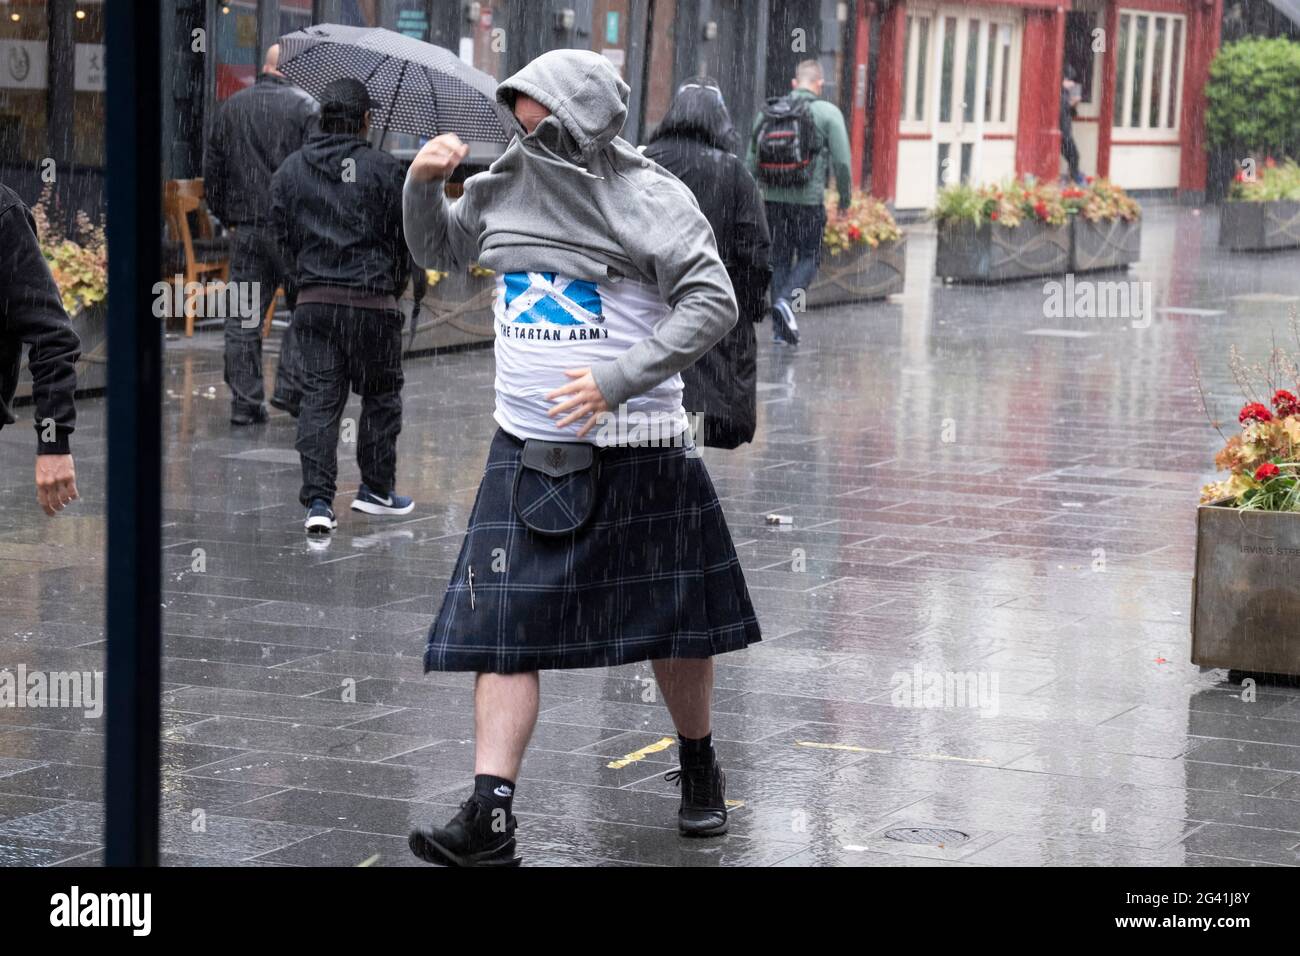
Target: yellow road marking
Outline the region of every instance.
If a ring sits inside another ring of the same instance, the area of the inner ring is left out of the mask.
[[[925,759],[930,759],[945,760],[961,762],[990,764],[994,762],[986,758],[969,758],[939,754],[926,754],[921,756]]]
[[[648,755],[666,750],[677,742],[671,737],[663,737],[659,741],[643,747],[607,764],[608,769],[620,769],[634,763],[642,760]]]
[[[380,854],[375,854],[358,864],[359,867],[369,867],[380,859]]]
[[[828,743],[809,741],[796,741],[798,746],[820,749],[824,749],[883,754],[888,754],[894,752],[886,749],[870,748],[847,744],[833,743]]]

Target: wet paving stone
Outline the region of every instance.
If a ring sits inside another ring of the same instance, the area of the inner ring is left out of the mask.
[[[525,865],[732,866],[1300,866],[1300,689],[1261,684],[1251,701],[1223,673],[1190,666],[1188,627],[1197,488],[1211,476],[1218,437],[1204,419],[1195,367],[1214,415],[1228,421],[1241,401],[1226,364],[1230,343],[1256,359],[1290,336],[1288,310],[1300,294],[1300,258],[1227,256],[1215,248],[1214,212],[1151,203],[1144,211],[1143,259],[1126,278],[1151,282],[1160,309],[1144,330],[1116,320],[1046,318],[1041,281],[955,288],[933,283],[933,229],[910,227],[907,291],[891,301],[809,312],[798,351],[759,343],[757,440],[736,451],[705,450],[765,634],[759,645],[717,658],[714,733],[732,801],[731,834],[718,841],[685,841],[675,833],[677,736],[646,664],[541,674],[542,710],[515,801]],[[447,820],[468,793],[473,767],[472,674],[423,674],[422,647],[458,549],[491,435],[492,351],[474,350],[407,360],[398,488],[418,502],[412,515],[384,522],[348,510],[359,475],[349,450],[340,455],[339,530],[322,551],[303,540],[292,419],[277,411],[265,427],[231,429],[216,336],[204,332],[167,350],[164,589],[164,864],[416,866],[405,845],[412,823]],[[82,501],[51,521],[30,505],[30,434],[18,427],[0,432],[0,669],[103,670],[105,408],[102,397],[84,399],[74,442]],[[0,865],[97,865],[102,862],[103,719],[69,707],[0,709]],[[964,829],[970,839],[945,847],[896,843],[884,831],[907,826]],[[949,683],[936,705],[912,686],[932,677]],[[791,526],[768,526],[770,512],[792,516]]]

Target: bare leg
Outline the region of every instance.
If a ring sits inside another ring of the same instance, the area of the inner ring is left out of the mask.
[[[678,733],[689,739],[703,738],[711,733],[711,701],[714,675],[713,658],[695,659],[674,658],[653,660],[652,665],[666,704]]]
[[[475,686],[475,739],[476,745],[475,774],[487,774],[517,782],[525,751],[537,719],[539,703],[539,681],[537,672],[512,674],[478,673]]]

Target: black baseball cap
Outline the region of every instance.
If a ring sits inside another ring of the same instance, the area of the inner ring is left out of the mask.
[[[322,120],[339,119],[360,122],[366,113],[373,105],[366,86],[358,80],[351,78],[340,78],[332,81],[324,87],[320,96]]]

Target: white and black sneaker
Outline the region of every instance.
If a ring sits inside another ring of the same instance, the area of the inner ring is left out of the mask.
[[[304,525],[306,531],[310,534],[328,534],[337,528],[337,521],[331,506],[321,499],[316,499],[311,502]]]
[[[788,301],[784,299],[778,299],[772,309],[774,324],[774,331],[773,342],[795,346],[799,345],[799,334],[797,322],[794,312]]]
[[[360,487],[351,505],[352,510],[374,515],[407,515],[413,510],[414,504],[413,499],[409,497],[398,495],[391,491],[385,496],[380,496],[370,489],[363,483]]]

